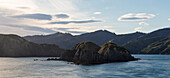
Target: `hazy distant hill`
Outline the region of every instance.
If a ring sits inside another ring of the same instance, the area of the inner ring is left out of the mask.
[[[170,38],[170,28],[162,28],[164,29],[160,29],[149,33],[141,37],[141,39],[147,38],[158,37],[168,37],[169,36]]]
[[[133,53],[141,53],[141,50],[145,48],[152,43],[163,38],[168,37],[170,36],[170,28],[163,28],[165,29],[160,29],[146,34],[141,32],[130,33],[128,34],[116,35],[116,34],[106,30],[100,30],[93,32],[83,34],[74,36],[68,33],[58,33],[47,35],[41,35],[29,36],[23,37],[26,39],[33,42],[42,44],[43,43],[51,44],[55,44],[63,48],[70,49],[78,43],[84,41],[90,41],[96,43],[96,44],[101,46],[105,43],[108,42],[112,42],[117,44],[121,46],[123,45],[124,46],[130,51]]]
[[[96,43],[96,44],[101,46],[105,43],[112,39],[117,37],[117,35],[116,34],[106,30],[99,30],[94,32],[82,34],[77,36],[75,36],[76,40],[78,40],[78,42],[85,41],[90,41]]]
[[[101,46],[102,45],[115,37],[116,37],[115,33],[112,33],[108,31],[104,30],[98,30],[100,31],[90,32],[92,33],[87,33],[75,36],[72,35],[68,33],[58,33],[47,35],[41,35],[29,36],[23,37],[26,39],[33,42],[37,43],[41,43],[54,44],[58,45],[63,48],[70,49],[78,43],[84,41],[90,41],[95,43]]]
[[[36,44],[28,41],[23,38],[16,35],[4,35],[0,34],[0,56],[7,56],[11,57],[10,56],[14,57],[29,56],[33,57],[36,56],[36,57],[41,56],[60,56],[61,52],[65,51],[66,50],[62,49],[55,45],[49,44]]]
[[[119,35],[115,38],[110,41],[114,43],[115,43],[119,45],[122,45],[129,41],[134,40],[142,36],[147,35],[144,33],[140,32],[137,32],[128,34]]]
[[[120,45],[125,43],[130,40],[135,39],[139,37],[144,35],[144,33],[140,33],[138,32],[129,34],[121,35],[117,35],[114,33],[110,32],[106,30],[99,30],[94,32],[88,33],[87,33],[79,35],[74,36],[70,34],[66,33],[57,33],[49,35],[41,35],[29,36],[23,37],[28,40],[36,43],[40,43],[55,44],[60,46],[60,47],[69,49],[76,45],[76,43],[78,43],[84,41],[90,41],[96,43],[96,44],[101,46],[105,43],[112,40],[114,41],[111,41],[117,44],[121,44]]]
[[[58,32],[53,34],[47,35],[40,35],[30,36],[24,37],[26,40],[37,43],[42,44],[46,43],[47,44],[54,44],[58,45],[63,48],[66,48],[74,46],[74,43],[75,45],[77,40],[75,40],[74,36],[70,35],[72,34],[66,33],[60,33]]]

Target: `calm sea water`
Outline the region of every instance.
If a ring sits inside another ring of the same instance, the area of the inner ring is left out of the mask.
[[[41,58],[36,57],[26,58],[0,58],[0,78],[170,78],[170,55],[132,55],[138,58],[140,58],[143,60],[136,61],[124,62],[112,63],[96,65],[87,66],[79,65],[67,64],[67,62],[61,61],[34,61],[34,59],[39,59],[44,60],[42,59],[47,59],[47,57]]]

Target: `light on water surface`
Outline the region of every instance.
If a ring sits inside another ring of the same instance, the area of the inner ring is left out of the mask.
[[[170,55],[132,55],[138,58],[141,58],[142,60],[126,62],[122,62],[103,64],[86,66],[82,65],[67,64],[67,62],[63,61],[34,61],[35,58],[0,58],[0,78],[17,78],[15,77],[28,78],[32,77],[35,78],[39,77],[42,78],[144,78],[142,77],[151,78],[168,78],[170,71]],[[45,58],[37,58],[40,59],[47,59]]]

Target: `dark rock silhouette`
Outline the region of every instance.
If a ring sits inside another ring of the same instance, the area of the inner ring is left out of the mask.
[[[72,62],[75,54],[75,50],[68,50],[64,52],[63,52],[60,57],[61,60],[66,61]]]
[[[98,52],[100,54],[103,56],[104,56],[104,60],[106,60],[108,62],[123,61],[127,61],[134,60],[134,57],[131,56],[128,50],[126,50],[126,49],[115,44],[110,42],[109,42],[105,44],[104,44]]]
[[[78,43],[74,48],[76,52],[75,53],[73,60],[75,64],[94,64],[101,63],[102,57],[98,54],[98,50],[101,48],[99,46],[91,42],[89,42],[85,41],[85,42]]]
[[[130,55],[128,51],[124,48],[116,45],[117,44],[111,43],[109,42],[102,46],[102,48],[95,44],[91,42],[86,41],[84,42],[78,43],[73,49],[72,51],[71,49],[69,53],[69,51],[62,54],[61,56],[61,60],[70,61],[74,62],[76,64],[81,64],[85,65],[92,64],[100,64],[104,63],[117,62],[123,62],[128,61],[137,60],[137,59]]]

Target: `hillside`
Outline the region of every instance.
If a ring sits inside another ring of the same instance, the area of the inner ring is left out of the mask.
[[[169,43],[167,41],[166,45],[163,44],[165,44],[164,40],[168,39],[169,41],[170,33],[170,28],[163,28],[165,29],[161,29],[154,31],[142,36],[135,40],[130,41],[122,45],[124,47],[130,51],[131,53],[138,54],[168,54],[167,52],[169,51],[168,47]],[[158,45],[156,48],[156,44],[157,45],[160,44],[158,48]]]
[[[120,35],[116,35],[116,34],[106,30],[100,30],[92,32],[79,35],[74,36],[70,34],[66,33],[58,33],[47,35],[42,35],[28,36],[24,37],[26,40],[37,43],[41,43],[41,44],[45,43],[50,44],[54,44],[58,45],[63,48],[70,49],[74,46],[77,45],[75,44],[81,42],[86,41],[90,41],[100,46],[101,46],[105,43],[109,41],[111,41],[116,44],[121,45],[133,39],[135,39],[139,37],[144,35],[144,33],[135,33]]]
[[[149,33],[139,38],[141,38],[142,39],[156,37],[169,37],[170,35],[170,28],[162,28],[164,29],[159,29],[155,31]]]
[[[141,51],[144,53],[145,53],[149,54],[147,53],[152,54],[170,54],[170,37],[169,37],[162,39],[149,45]]]
[[[80,34],[82,35],[77,35],[75,36],[68,33],[56,33],[48,35],[41,35],[29,36],[23,37],[27,40],[35,43],[44,44],[44,43],[49,44],[55,44],[61,47],[61,48],[70,49],[78,43],[81,42],[85,41],[89,41],[94,43],[100,46],[102,46],[104,43],[111,42],[118,44],[119,46],[123,46],[128,49],[131,53],[136,53],[134,54],[140,53],[143,51],[141,50],[147,47],[147,46],[164,38],[169,37],[170,37],[170,28],[162,28],[164,29],[159,29],[149,33],[136,32],[134,33],[124,34],[118,35],[109,31],[105,30],[100,30],[88,33]]]
[[[64,52],[65,50],[58,47],[58,46],[50,44],[36,44],[28,41],[23,38],[16,35],[4,35],[0,34],[0,56],[9,57],[7,56],[12,57],[10,56],[15,57],[21,57],[28,56],[35,57],[50,56],[60,56],[61,52]]]
[[[84,41],[90,41],[96,43],[96,44],[101,46],[102,45],[112,39],[116,36],[115,33],[112,33],[108,31],[104,30],[99,30],[94,32],[82,34],[80,35],[74,36],[68,33],[58,33],[47,35],[42,35],[28,36],[24,37],[26,40],[31,41],[37,43],[39,43],[44,44],[42,43],[50,44],[54,44],[58,45],[63,48],[68,49],[70,49],[78,43]]]
[[[131,53],[136,54],[140,54],[144,48],[145,48],[149,45],[162,39],[163,38],[165,37],[154,37],[154,38],[140,39],[135,40],[125,43],[127,44],[121,45],[130,51]]]
[[[121,45],[125,44],[125,43],[130,41],[133,40],[134,40],[142,36],[147,35],[145,33],[139,32],[134,32],[136,33],[132,33],[126,34],[118,35],[118,37],[111,40],[111,42],[115,43],[119,45]]]

